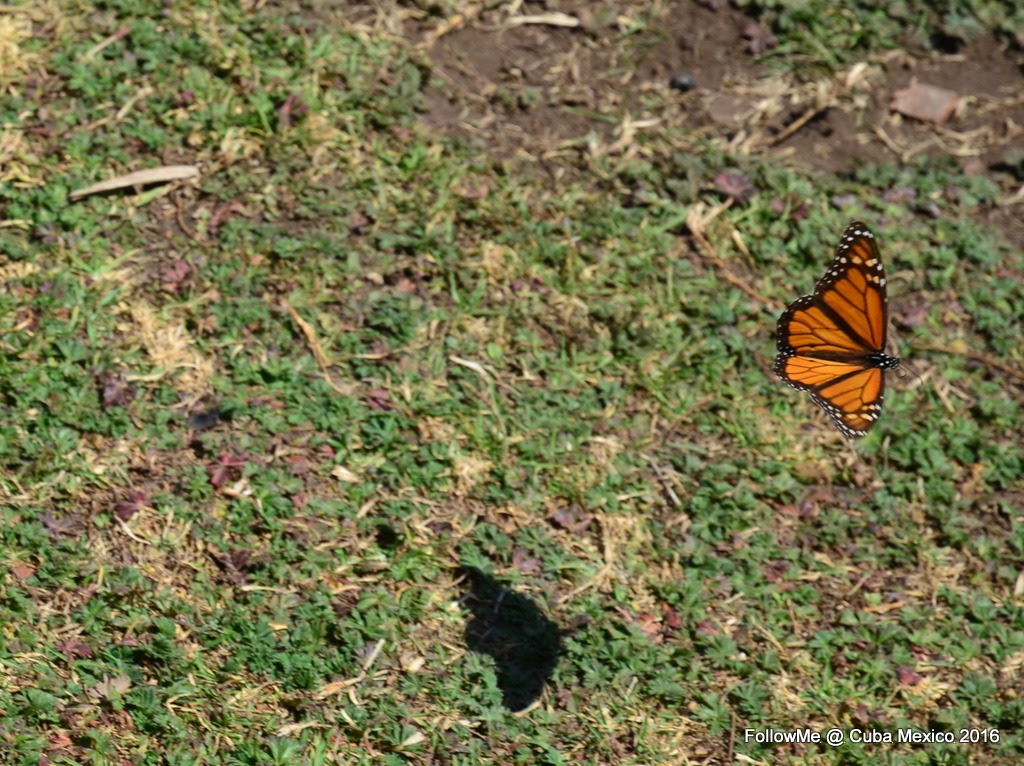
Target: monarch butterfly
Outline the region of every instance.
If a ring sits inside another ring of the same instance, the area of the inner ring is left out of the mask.
[[[897,368],[901,360],[885,353],[888,317],[885,274],[875,237],[865,224],[855,221],[848,226],[839,243],[834,260],[811,294],[799,298],[788,306],[778,321],[776,336],[778,354],[773,369],[791,388],[809,392],[812,400],[828,414],[843,435],[849,438],[864,437],[878,419],[884,398],[884,370]]]

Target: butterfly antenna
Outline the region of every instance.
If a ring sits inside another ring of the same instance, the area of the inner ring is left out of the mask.
[[[918,339],[922,337],[924,333],[918,332],[908,341],[898,343],[899,356],[901,360],[901,364],[897,371],[898,376],[902,377],[902,370],[911,374],[917,383],[914,387],[914,389],[924,384],[925,378],[915,370],[915,365],[907,361],[905,350],[913,347]]]

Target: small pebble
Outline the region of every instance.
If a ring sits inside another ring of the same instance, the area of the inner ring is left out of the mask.
[[[683,92],[691,91],[697,87],[697,83],[695,77],[690,74],[677,74],[671,78],[669,85],[671,89],[677,90]]]

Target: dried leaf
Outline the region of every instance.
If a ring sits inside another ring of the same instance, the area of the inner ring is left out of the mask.
[[[760,54],[776,46],[778,42],[777,38],[768,27],[760,23],[752,22],[743,31],[742,36],[749,41],[748,46],[748,52],[754,55]]]
[[[343,466],[337,465],[331,472],[331,476],[345,483],[358,483],[362,480],[358,475]]]
[[[910,118],[941,125],[953,114],[959,98],[957,93],[948,89],[914,82],[908,87],[894,93],[890,105],[891,109]]]
[[[172,165],[147,169],[133,172],[91,185],[71,192],[68,197],[73,201],[90,195],[123,188],[141,186],[195,177],[199,175],[199,169],[194,165]]]

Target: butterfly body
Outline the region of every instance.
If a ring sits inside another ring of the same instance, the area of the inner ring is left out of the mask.
[[[884,398],[884,370],[897,368],[899,358],[886,354],[888,316],[885,274],[875,237],[864,223],[854,221],[845,231],[829,269],[816,285],[812,294],[799,298],[788,306],[778,321],[776,337],[778,353],[773,370],[792,388],[808,392],[814,402],[825,410],[843,435],[852,438],[864,436],[879,418]]]

